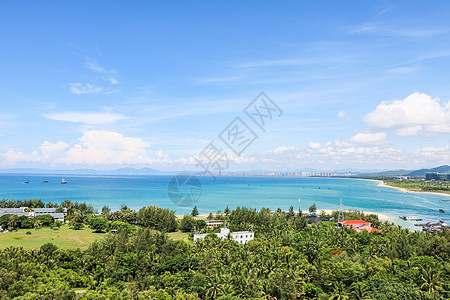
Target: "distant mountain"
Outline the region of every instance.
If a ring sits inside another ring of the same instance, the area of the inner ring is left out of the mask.
[[[414,171],[412,170],[407,170],[401,169],[399,170],[392,170],[379,172],[371,173],[361,173],[357,176],[363,176],[378,177],[382,177],[401,176],[406,176],[410,173]]]
[[[425,174],[430,172],[445,173],[450,173],[450,166],[446,165],[444,165],[430,169],[422,169],[410,172],[405,176],[418,177],[425,176]]]

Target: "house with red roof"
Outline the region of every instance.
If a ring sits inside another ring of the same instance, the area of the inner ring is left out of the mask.
[[[360,232],[364,230],[366,230],[370,233],[374,232],[374,231],[378,232],[382,232],[380,230],[372,227],[370,222],[368,222],[361,220],[345,220],[347,221],[339,222],[339,225],[342,227],[353,228],[355,231]]]

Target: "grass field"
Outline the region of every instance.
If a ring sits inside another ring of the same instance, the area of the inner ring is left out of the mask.
[[[0,248],[6,248],[10,246],[22,247],[30,249],[36,249],[47,243],[52,243],[61,248],[78,248],[85,249],[95,240],[104,236],[102,233],[93,233],[91,228],[86,227],[81,230],[75,230],[71,229],[67,226],[61,226],[60,230],[55,230],[48,228],[42,228],[37,230],[33,229],[20,229],[17,231],[9,232],[0,234]],[[31,232],[31,236],[26,234],[27,230]]]
[[[59,230],[54,230],[47,227],[41,228],[37,230],[33,229],[20,229],[17,231],[9,232],[0,234],[0,250],[9,247],[9,246],[22,247],[29,249],[39,249],[43,244],[52,243],[61,248],[65,249],[74,248],[87,249],[89,245],[97,239],[101,238],[105,235],[101,233],[93,233],[93,230],[86,226],[81,230],[75,230],[71,229],[67,226],[61,226]],[[184,240],[185,242],[192,243],[188,238],[189,234],[181,232],[173,232],[168,234],[169,237],[174,240]],[[31,232],[31,236],[26,234],[27,230]]]
[[[170,238],[174,240],[184,240],[186,242],[190,243],[189,239],[187,238],[189,237],[188,233],[178,232],[172,232],[167,234],[169,237]]]

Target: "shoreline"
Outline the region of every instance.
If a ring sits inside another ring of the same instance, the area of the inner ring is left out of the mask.
[[[383,222],[386,221],[390,221],[394,219],[394,217],[392,216],[381,213],[369,211],[357,210],[356,208],[356,210],[361,212],[365,214],[366,215],[373,214],[377,215],[379,220]],[[326,214],[331,215],[333,211],[338,211],[334,209],[319,209],[315,211],[317,212],[315,213],[320,214],[320,212],[325,211]],[[200,214],[195,217],[195,218],[200,219],[207,219],[207,218],[209,214]],[[309,211],[308,210],[304,210],[303,212],[302,210],[302,215],[308,215]],[[184,215],[176,215],[177,219],[182,219]],[[355,210],[344,210],[344,212],[352,212]],[[216,216],[216,213],[212,215]]]
[[[378,186],[387,187],[397,189],[405,193],[421,193],[437,195],[443,196],[442,195],[446,196],[450,196],[450,194],[446,193],[435,192],[423,191],[417,191],[409,190],[404,188],[392,186],[385,184],[385,182],[381,180],[371,179],[366,179],[369,180],[376,181],[378,182]]]

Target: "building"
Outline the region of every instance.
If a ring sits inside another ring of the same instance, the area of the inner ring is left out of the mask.
[[[230,232],[229,228],[225,227],[221,228],[220,233],[216,233],[217,236],[223,240],[229,237],[230,237],[230,239],[235,241],[240,244],[245,244],[250,241],[254,239],[254,232],[252,231],[246,231]],[[205,238],[207,234],[201,234],[195,233],[194,236],[194,243],[198,240],[203,239]]]
[[[206,220],[206,225],[210,228],[216,228],[222,226],[224,222],[223,220],[208,220],[207,222]]]
[[[370,233],[374,232],[374,231],[378,232],[382,232],[380,230],[375,228],[371,227],[371,223],[361,220],[345,220],[347,221],[339,222],[339,225],[342,227],[352,228],[356,231],[359,232],[363,232],[361,231],[366,230]]]
[[[450,173],[442,173],[432,172],[430,173],[426,173],[425,179],[428,180],[450,180]]]
[[[23,207],[19,208],[0,208],[0,217],[4,215],[10,214],[18,216],[37,217],[35,216],[44,215],[48,215],[52,216],[55,220],[59,221],[64,222],[64,218],[66,211],[67,213],[67,208],[64,208],[64,213],[62,213],[56,212],[57,208],[32,208]]]

